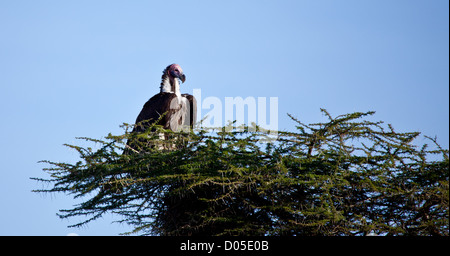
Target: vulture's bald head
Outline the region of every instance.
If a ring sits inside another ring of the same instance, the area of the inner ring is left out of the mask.
[[[172,64],[167,67],[166,68],[165,72],[167,72],[167,75],[172,79],[178,78],[179,79],[184,83],[186,79],[186,77],[183,72],[182,68],[177,64]]]

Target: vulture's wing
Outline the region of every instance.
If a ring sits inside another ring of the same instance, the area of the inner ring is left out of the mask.
[[[165,113],[164,117],[160,119],[160,121],[156,124],[161,125],[166,129],[170,128],[169,127],[169,123],[170,117],[173,111],[170,110],[170,102],[177,96],[173,93],[159,93],[147,101],[144,105],[141,111],[137,117],[134,128],[132,133],[140,133],[144,132],[154,123]],[[139,152],[139,146],[132,140],[128,140],[127,145],[124,151],[124,154],[129,154],[132,152]],[[145,140],[139,139],[140,142],[145,142]]]
[[[173,93],[159,93],[154,96],[149,100],[145,103],[140,113],[136,119],[136,125],[133,132],[144,132],[152,124],[157,120],[165,113],[166,113],[164,117],[160,120],[158,124],[163,126],[165,129],[169,129],[169,122],[171,114],[170,103],[177,96]]]
[[[188,125],[193,129],[194,126],[197,121],[197,102],[194,96],[193,96],[189,94],[183,94],[181,95],[187,99],[189,103],[188,108],[188,110],[186,114],[185,121],[184,125]]]

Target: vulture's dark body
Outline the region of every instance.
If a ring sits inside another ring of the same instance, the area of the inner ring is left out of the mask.
[[[145,103],[135,122],[136,125],[133,132],[143,132],[148,129],[149,126],[159,119],[161,115],[165,114],[157,124],[163,126],[164,129],[169,129],[173,131],[178,131],[182,124],[187,125],[192,127],[196,119],[196,99],[191,95],[182,93],[181,98],[187,104],[183,106],[183,103],[178,103],[177,96],[175,93],[163,92],[154,96]],[[183,111],[184,107],[188,108]],[[176,118],[176,120],[172,119]]]
[[[182,94],[179,100],[175,93],[163,92],[154,96],[147,101],[136,119],[135,126],[132,133],[141,133],[146,131],[153,124],[161,125],[164,129],[168,129],[177,132],[187,127],[192,128],[196,121],[196,113],[197,105],[196,100],[192,95],[186,94]],[[135,152],[141,151],[135,142],[130,140],[127,143],[127,149],[123,152],[126,154],[131,154],[130,148]],[[139,143],[146,143],[145,139],[139,139]],[[164,140],[165,136],[160,138]]]

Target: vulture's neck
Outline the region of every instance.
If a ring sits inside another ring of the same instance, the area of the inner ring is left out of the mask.
[[[178,79],[169,79],[171,78],[167,75],[165,75],[162,80],[160,90],[161,88],[161,92],[167,92],[174,93],[178,96],[176,97],[181,97],[180,88],[180,84]]]

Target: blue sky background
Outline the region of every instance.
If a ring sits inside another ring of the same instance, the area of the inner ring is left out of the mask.
[[[169,63],[179,63],[188,77],[181,90],[190,93],[196,88],[202,89],[202,97],[279,97],[279,129],[292,130],[294,126],[285,113],[291,113],[307,124],[325,120],[319,109],[326,108],[332,115],[372,110],[377,112],[373,119],[391,123],[397,131],[419,131],[426,135],[436,136],[444,148],[449,148],[449,4],[446,0],[399,0],[235,1],[25,1],[0,1],[0,108],[1,124],[0,235],[64,235],[73,232],[83,235],[112,235],[131,230],[128,226],[110,223],[114,218],[109,215],[81,229],[65,227],[78,220],[60,220],[55,213],[60,209],[69,209],[76,201],[62,194],[48,195],[32,193],[32,189],[42,188],[42,184],[32,181],[28,177],[48,177],[40,170],[46,165],[38,164],[38,160],[77,161],[77,153],[64,147],[62,143],[83,144],[74,139],[79,136],[99,138],[111,132],[117,134],[121,132],[119,125],[124,122],[133,123],[143,104],[153,95],[159,92],[161,72]],[[418,144],[427,142],[421,137]]]

